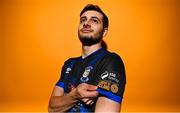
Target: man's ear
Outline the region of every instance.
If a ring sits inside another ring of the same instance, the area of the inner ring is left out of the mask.
[[[103,35],[104,38],[106,36],[108,32],[108,28],[104,28]]]

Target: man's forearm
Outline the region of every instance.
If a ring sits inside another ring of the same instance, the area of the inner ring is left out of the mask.
[[[64,112],[70,109],[71,108],[80,100],[83,102],[84,102],[89,105],[90,104],[94,103],[93,102],[92,98],[96,98],[98,94],[98,92],[94,90],[98,89],[97,88],[97,86],[90,85],[88,84],[83,83],[81,84],[80,84],[70,92],[67,94],[63,95],[64,92],[59,94],[59,95],[56,94],[52,95],[49,103],[48,111],[51,112]],[[62,92],[61,90],[60,92]]]
[[[49,103],[48,111],[51,112],[64,112],[71,108],[72,107],[76,104],[77,101],[78,103],[78,99],[77,96],[73,93],[75,92],[71,92],[63,96],[55,96],[51,97],[51,99]]]

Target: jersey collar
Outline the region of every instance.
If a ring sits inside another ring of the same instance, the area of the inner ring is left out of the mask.
[[[100,48],[87,56],[84,58],[83,59],[81,55],[80,59],[83,60],[88,59],[94,56],[94,57],[103,51],[104,51],[106,50],[102,47]]]

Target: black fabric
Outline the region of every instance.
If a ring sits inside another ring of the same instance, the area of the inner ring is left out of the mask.
[[[99,92],[99,96],[103,96],[113,100],[117,102],[121,102],[121,100],[116,100],[121,98],[122,100],[125,87],[126,79],[125,74],[125,70],[123,62],[120,57],[116,53],[112,53],[108,51],[103,48],[102,48],[83,59],[81,58],[83,57],[72,58],[68,59],[65,63],[62,69],[61,76],[60,80],[58,81],[56,85],[64,88],[65,93],[69,93],[72,89],[78,86],[79,84],[84,82],[90,84],[98,86],[99,90],[100,90],[104,93]],[[78,102],[74,107],[69,110],[71,112],[93,112],[95,107],[95,104],[94,104],[90,106],[85,105],[83,102]],[[59,84],[63,84],[64,85],[59,85]]]

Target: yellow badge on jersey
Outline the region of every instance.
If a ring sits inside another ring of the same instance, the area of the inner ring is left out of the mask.
[[[111,86],[111,90],[113,93],[117,93],[118,91],[118,86],[116,84],[112,84]]]
[[[109,91],[110,89],[111,83],[110,83],[106,81],[99,81],[98,86],[99,87],[101,88]]]

